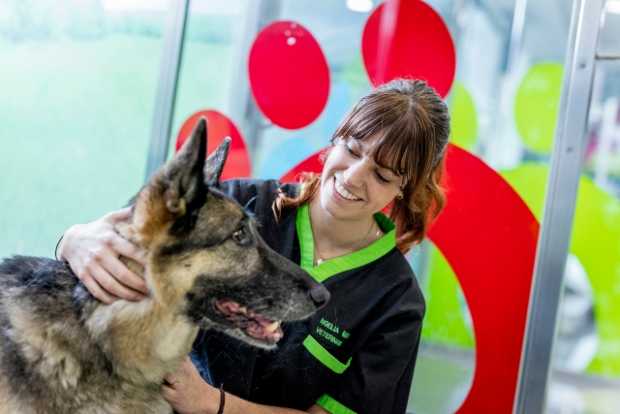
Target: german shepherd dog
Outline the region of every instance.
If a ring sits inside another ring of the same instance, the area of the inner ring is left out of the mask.
[[[136,197],[131,219],[116,227],[116,232],[147,251],[145,267],[123,258],[131,269],[144,275],[150,293],[148,298],[140,302],[119,300],[109,305],[100,303],[91,296],[66,263],[44,258],[17,256],[4,260],[0,265],[0,414],[77,413],[171,413],[172,409],[159,392],[165,374],[173,371],[189,352],[199,329],[217,329],[255,346],[272,349],[283,334],[279,322],[304,319],[327,302],[330,294],[298,266],[271,250],[257,233],[257,225],[244,208],[218,190],[217,185],[228,151],[229,141],[225,141],[206,161],[206,121],[202,119],[179,153],[160,169]]]

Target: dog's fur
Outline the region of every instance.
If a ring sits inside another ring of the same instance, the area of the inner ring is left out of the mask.
[[[230,142],[223,143],[206,162],[206,123],[203,118],[176,157],[166,164],[137,195],[130,221],[116,227],[118,233],[146,250],[146,268],[124,259],[131,269],[144,275],[151,295],[141,302],[117,301],[110,305],[101,304],[91,296],[65,263],[48,259],[19,256],[4,260],[0,265],[0,414],[67,413],[170,413],[172,409],[159,393],[164,374],[173,371],[188,353],[199,329],[218,329],[256,346],[272,347],[279,336],[253,336],[248,329],[251,319],[239,310],[227,312],[226,304],[238,305],[244,312],[248,308],[269,320],[292,320],[305,318],[327,301],[329,294],[296,265],[272,251],[258,235],[254,221],[239,204],[216,189]]]

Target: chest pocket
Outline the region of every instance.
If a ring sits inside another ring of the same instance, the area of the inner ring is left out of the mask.
[[[325,317],[319,316],[310,323],[310,332],[303,341],[303,345],[307,351],[323,365],[332,371],[337,374],[342,374],[349,367],[351,362],[350,349],[350,333]]]

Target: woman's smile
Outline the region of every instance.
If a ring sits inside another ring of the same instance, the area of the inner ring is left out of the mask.
[[[370,217],[390,203],[399,192],[402,178],[394,174],[387,168],[378,165],[374,159],[373,152],[374,145],[379,141],[380,133],[359,141],[352,138],[336,140],[326,159],[321,179],[320,200],[322,208],[332,216],[339,219],[354,220],[361,222],[367,222]]]
[[[345,188],[344,184],[339,180],[337,176],[333,176],[333,184],[334,192],[339,196],[345,200],[355,202],[359,201],[363,201],[363,198],[359,197],[355,194]]]

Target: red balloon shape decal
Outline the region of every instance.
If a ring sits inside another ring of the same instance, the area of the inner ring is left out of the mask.
[[[276,21],[265,28],[259,33],[251,48],[249,56],[249,76],[252,93],[259,108],[270,121],[285,129],[298,129],[306,126],[316,120],[326,106],[329,93],[330,80],[327,62],[319,44],[308,30],[299,24],[291,21]]]
[[[476,365],[472,386],[458,413],[503,413],[512,412],[520,363],[539,229],[538,222],[523,200],[499,174],[474,155],[452,144],[448,150],[446,181],[447,206],[429,231],[429,237],[444,255],[457,276],[470,309],[476,341]]]
[[[364,28],[362,40],[362,53],[365,67],[372,85],[377,86],[399,77],[421,79],[427,81],[442,97],[446,97],[455,78],[456,60],[454,44],[447,27],[438,13],[423,1],[417,0],[388,0],[375,9],[368,19]]]
[[[444,255],[456,274],[468,303],[476,340],[476,364],[472,386],[458,413],[464,414],[493,413],[510,413],[513,407],[525,328],[537,241],[539,232],[539,224],[523,200],[501,176],[478,158],[463,149],[450,145],[447,154],[446,171],[444,183],[447,199],[446,207],[430,229],[429,237]],[[318,151],[282,177],[281,182],[293,182],[300,172],[320,172],[322,168]]]
[[[178,134],[175,148],[177,152],[191,133],[201,117],[206,117],[207,121],[208,146],[207,153],[209,154],[214,151],[217,147],[228,135],[232,140],[228,157],[221,178],[226,179],[241,177],[249,177],[251,170],[249,156],[245,142],[234,123],[225,115],[215,110],[203,110],[195,113],[188,118],[183,124]]]

